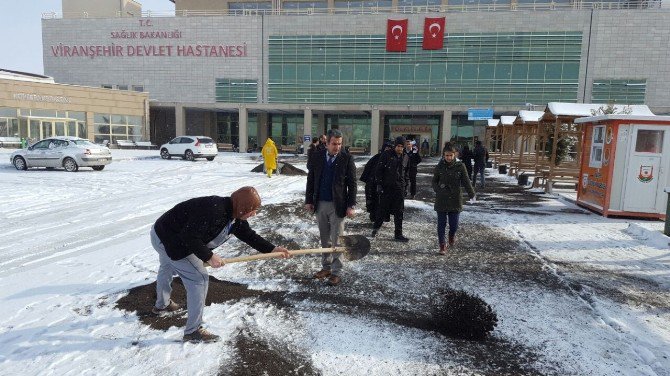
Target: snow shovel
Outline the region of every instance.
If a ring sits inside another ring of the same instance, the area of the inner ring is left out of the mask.
[[[369,253],[370,247],[370,242],[365,236],[359,235],[351,235],[347,236],[339,236],[339,243],[341,246],[330,248],[318,248],[294,250],[288,252],[293,255],[300,255],[322,253],[335,253],[340,252],[344,254],[345,258],[349,261],[353,261],[358,260],[364,257]],[[245,256],[223,259],[224,264],[233,263],[278,258],[282,257],[282,253],[274,252],[269,253],[263,253],[249,256]],[[206,262],[204,266],[210,266]]]

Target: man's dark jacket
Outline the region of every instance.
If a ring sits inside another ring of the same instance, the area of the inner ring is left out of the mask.
[[[409,159],[405,152],[398,156],[394,149],[382,152],[375,171],[375,178],[378,185],[381,185],[382,191],[380,198],[380,206],[384,213],[395,213],[404,211],[405,184],[409,179]]]
[[[352,156],[346,152],[340,151],[334,161],[334,171],[332,191],[333,202],[335,206],[336,214],[341,218],[345,217],[347,208],[355,206],[357,190],[356,169]],[[308,172],[306,190],[305,204],[313,204],[316,211],[318,205],[321,180],[321,176],[326,163],[326,150],[321,150],[316,152],[312,155],[311,166]]]
[[[203,261],[208,261],[214,254],[207,244],[220,234],[231,221],[235,221],[229,233],[235,236],[263,254],[271,252],[275,246],[263,238],[250,228],[249,223],[245,220],[234,220],[232,202],[231,197],[208,196],[191,199],[178,204],[158,218],[154,225],[156,233],[163,244],[169,257],[174,260],[179,260],[193,254]]]

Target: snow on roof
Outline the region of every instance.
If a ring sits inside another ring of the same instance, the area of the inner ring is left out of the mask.
[[[544,115],[544,111],[536,111],[520,110],[519,113],[518,117],[520,117],[523,122],[538,122],[540,118]]]
[[[593,116],[591,110],[596,111],[600,108],[608,107],[608,104],[582,103],[573,103],[549,102],[547,106],[547,110],[555,116],[575,116],[579,117],[588,116]],[[631,111],[630,115],[649,116],[654,116],[648,106],[644,105],[625,105],[619,104],[614,106],[615,112],[621,112],[629,108]]]
[[[516,116],[501,116],[500,120],[502,125],[513,125],[514,122],[516,118]]]
[[[487,119],[488,125],[489,126],[496,126],[500,123],[500,119]]]
[[[0,79],[7,79],[20,81],[41,82],[52,83],[56,83],[52,77],[36,74],[24,72],[9,70],[0,68]]]
[[[625,114],[610,114],[606,115],[600,115],[598,116],[582,117],[574,120],[575,123],[585,123],[598,122],[604,120],[628,120],[633,121],[637,120],[654,121],[658,121],[659,123],[663,123],[670,122],[670,116],[648,116]]]

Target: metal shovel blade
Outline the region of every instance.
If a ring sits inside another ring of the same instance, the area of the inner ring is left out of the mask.
[[[369,253],[370,249],[370,243],[367,237],[360,235],[347,235],[345,236],[341,236],[338,238],[339,246],[345,248],[344,254],[345,258],[349,261],[353,261],[361,259]]]

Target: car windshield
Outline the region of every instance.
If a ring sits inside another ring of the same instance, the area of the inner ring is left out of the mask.
[[[202,143],[214,143],[213,139],[212,139],[208,137],[201,137],[197,139]]]
[[[71,142],[77,145],[84,146],[98,146],[87,140],[82,139],[79,139],[75,140],[68,140]]]

